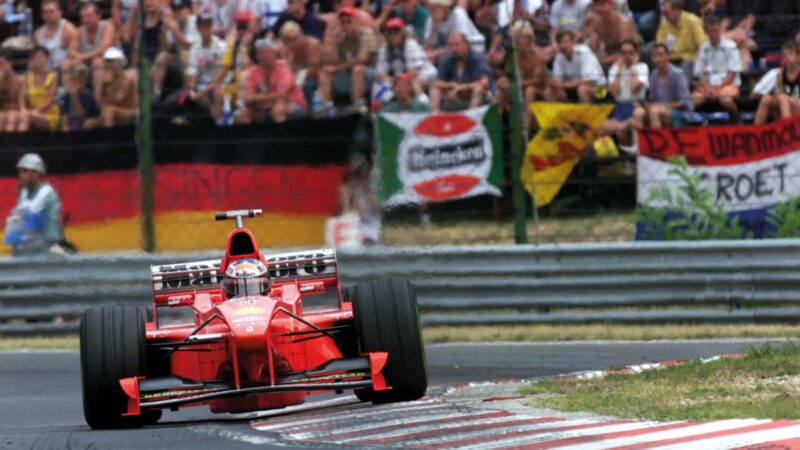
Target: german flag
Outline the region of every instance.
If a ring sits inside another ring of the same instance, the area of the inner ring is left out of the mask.
[[[262,247],[293,247],[323,244],[325,219],[337,212],[339,186],[347,169],[347,163],[351,153],[368,151],[371,144],[371,127],[366,120],[355,116],[322,121],[303,120],[276,126],[231,127],[158,125],[155,129],[154,201],[157,251],[190,251],[222,248],[232,224],[214,221],[212,212],[235,209],[263,208],[265,217],[247,222]],[[14,206],[18,195],[14,166],[21,155],[30,151],[39,152],[47,164],[47,178],[62,198],[66,237],[83,252],[141,249],[141,190],[133,127],[110,130],[93,130],[75,133],[0,136],[0,147],[7,149],[0,152],[0,213],[7,214]],[[5,245],[1,252],[8,254],[9,248]]]

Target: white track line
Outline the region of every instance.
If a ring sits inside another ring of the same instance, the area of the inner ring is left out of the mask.
[[[650,450],[693,450],[697,449],[710,450],[720,450],[736,448],[748,445],[766,444],[768,442],[800,437],[800,425],[787,425],[786,427],[776,428],[726,436],[705,439],[660,447],[656,447]]]
[[[771,422],[770,420],[743,419],[729,420],[698,424],[681,428],[655,432],[646,434],[603,440],[594,442],[563,446],[557,448],[565,450],[594,450],[611,449],[617,447],[664,440],[680,438],[708,433],[723,431]]]
[[[628,423],[609,425],[600,425],[596,427],[546,433],[535,434],[528,436],[523,436],[507,439],[500,439],[500,435],[497,440],[471,445],[457,445],[456,447],[463,450],[485,450],[499,448],[510,448],[532,443],[537,442],[549,441],[577,437],[589,436],[600,434],[628,431],[663,425],[658,422],[633,422]]]
[[[294,433],[290,432],[285,434],[292,439],[301,440],[315,439],[323,437],[335,439],[335,435],[361,431],[368,435],[370,429],[379,428],[391,425],[401,426],[402,425],[414,425],[428,422],[436,420],[452,418],[466,415],[464,411],[453,411],[451,410],[441,414],[433,414],[429,416],[421,417],[416,416],[391,419],[379,422],[364,424],[348,427],[338,427],[331,429],[317,431]]]
[[[495,435],[500,436],[503,434],[527,431],[533,431],[552,428],[558,428],[599,423],[597,420],[587,419],[577,419],[554,422],[545,422],[536,424],[518,425],[507,427],[481,429],[473,431],[442,436],[430,437],[409,440],[402,443],[403,447],[414,446],[439,445],[445,445],[450,442],[457,442],[489,435]]]
[[[285,420],[279,423],[270,423],[269,421],[253,424],[253,428],[266,431],[277,430],[288,430],[323,423],[351,420],[355,417],[368,416],[371,418],[377,418],[378,416],[396,413],[402,408],[382,409],[378,410],[375,408],[364,408],[364,412],[370,414],[360,414],[348,411],[333,411],[314,415],[314,418],[302,420]],[[407,405],[401,409],[409,410],[413,410],[413,412],[445,408],[451,406],[442,402],[425,401]]]

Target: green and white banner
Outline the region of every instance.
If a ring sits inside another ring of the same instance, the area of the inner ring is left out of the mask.
[[[385,206],[413,203],[439,202],[483,195],[502,196],[500,188],[503,176],[502,157],[502,124],[495,106],[485,106],[456,113],[431,114],[419,113],[383,113],[378,116],[377,123],[379,142],[380,185],[379,197]]]

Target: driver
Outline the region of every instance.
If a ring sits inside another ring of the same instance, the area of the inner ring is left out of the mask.
[[[258,259],[250,258],[233,261],[228,267],[223,278],[223,290],[228,298],[257,295],[267,295],[271,284],[269,274],[266,265]]]

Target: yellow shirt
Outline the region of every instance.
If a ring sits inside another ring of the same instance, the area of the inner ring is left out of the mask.
[[[57,82],[57,76],[56,72],[48,72],[42,85],[35,85],[35,75],[31,72],[27,72],[27,103],[30,108],[38,108],[46,103],[50,94],[50,90],[52,85]],[[41,113],[48,119],[51,130],[57,129],[60,113],[59,107],[55,101]]]
[[[703,29],[702,21],[698,16],[682,10],[677,26],[665,18],[667,17],[662,17],[655,40],[659,43],[666,44],[670,51],[671,58],[674,60],[681,60],[694,61],[700,46],[708,39]]]

